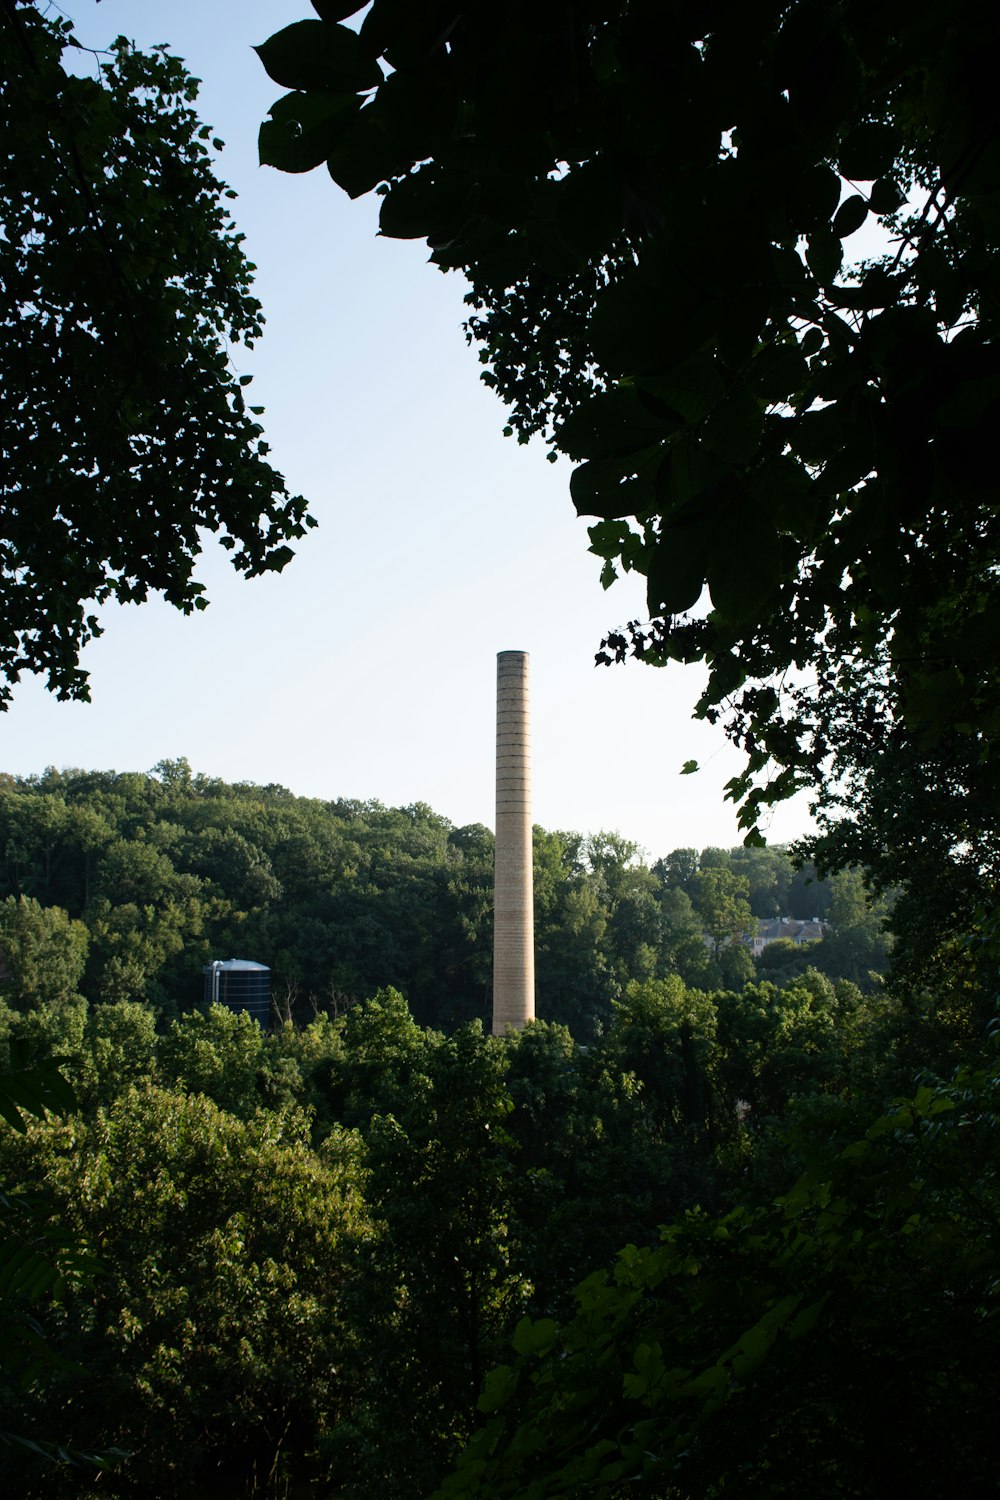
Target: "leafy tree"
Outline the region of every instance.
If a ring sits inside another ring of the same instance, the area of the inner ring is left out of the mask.
[[[366,1128],[374,1114],[403,1116],[413,1093],[426,1093],[426,1076],[428,1035],[415,1023],[403,995],[389,987],[349,1012],[343,1026],[343,1066],[333,1081],[340,1094],[340,1117],[350,1124]]]
[[[819,1089],[843,1078],[844,1054],[847,1049],[852,1005],[858,993],[849,986],[839,994],[832,982],[815,970],[811,970],[782,988],[768,982],[747,985],[737,993],[724,993],[716,996],[719,1052],[718,1074],[731,1106],[757,1127],[768,1117],[781,1116],[794,1095]]]
[[[869,988],[875,981],[873,977],[883,972],[887,966],[891,942],[884,929],[889,915],[885,902],[872,902],[858,870],[841,870],[830,877],[830,905],[828,915],[833,930],[825,936],[812,958],[817,968]]]
[[[772,846],[763,848],[751,846],[733,852],[731,867],[734,873],[744,876],[748,882],[748,897],[754,917],[768,918],[789,914],[788,904],[790,889],[795,872],[792,860],[784,849]]]
[[[158,1081],[157,1042],[154,1013],[150,1007],[136,1002],[121,1001],[93,1007],[88,1014],[80,1052],[70,1069],[81,1106],[94,1110],[98,1104],[111,1105],[132,1086],[138,1087],[146,1080]]]
[[[662,883],[665,889],[681,888],[688,896],[692,894],[694,878],[699,870],[699,860],[698,851],[690,847],[673,851],[663,859],[658,860],[653,867],[653,872]]]
[[[602,1058],[636,1080],[641,1109],[648,1114],[647,1132],[654,1141],[666,1141],[677,1127],[705,1127],[711,1115],[710,1055],[715,1034],[715,1012],[709,1001],[697,991],[689,991],[676,975],[666,979],[628,985],[622,1000],[615,1003],[615,1025],[602,1047]]]
[[[58,1328],[61,1351],[79,1361],[31,1404],[40,1430],[53,1430],[57,1415],[74,1447],[117,1439],[131,1454],[118,1492],[182,1496],[209,1489],[236,1496],[270,1484],[275,1493],[302,1480],[329,1487],[337,1458],[332,1432],[354,1403],[344,1373],[351,1337],[342,1309],[353,1244],[368,1228],[359,1190],[358,1142],[349,1131],[335,1131],[319,1159],[303,1141],[301,1112],[241,1122],[203,1097],[161,1090],[147,1083],[122,1093],[112,1110],[99,1109],[94,1119],[37,1127],[20,1142],[3,1141],[4,1170],[35,1193],[73,1234],[98,1245],[104,1274],[65,1302]],[[60,1477],[51,1473],[36,1492],[59,1493]]]
[[[264,1101],[258,1083],[265,1056],[266,1038],[258,1023],[246,1014],[234,1014],[223,1005],[211,1005],[206,1014],[194,1011],[171,1023],[158,1050],[163,1076],[172,1086],[209,1097],[224,1110],[244,1118],[251,1117]]]
[[[713,985],[729,990],[740,988],[755,976],[754,963],[746,944],[740,940],[728,944],[718,951],[715,961],[715,972],[712,976]]]
[[[722,867],[710,867],[699,872],[696,882],[695,907],[705,932],[711,940],[716,959],[726,946],[740,942],[753,920],[748,895],[749,886],[747,880]]]
[[[411,1074],[405,1093],[375,1088],[369,1100],[375,1112],[366,1126],[366,1198],[381,1231],[367,1248],[354,1316],[364,1356],[359,1369],[361,1469],[354,1492],[364,1495],[424,1496],[470,1427],[481,1380],[502,1349],[501,1338],[525,1302],[528,1287],[511,1267],[507,1224],[510,1196],[504,1123],[512,1105],[504,1087],[504,1048],[474,1021],[449,1037],[420,1032],[420,1072]],[[399,1015],[384,1002],[379,1009],[368,1009],[366,1051],[379,1042],[372,1029],[385,1027],[388,1056],[398,1057]]]
[[[789,938],[780,938],[770,942],[764,947],[756,961],[756,968],[759,975],[780,985],[789,980],[799,977],[814,960],[819,944],[798,944]]]
[[[1000,715],[1000,671],[992,648],[1000,606],[993,444],[997,410],[998,172],[991,67],[996,17],[977,0],[861,7],[842,0],[774,0],[668,7],[650,0],[578,0],[540,12],[525,0],[497,8],[374,0],[356,31],[340,23],[361,7],[320,4],[321,18],[294,22],[258,49],[270,76],[287,90],[260,131],[261,160],[293,172],[322,164],[352,197],[379,189],[381,233],[428,241],[435,264],[470,277],[470,331],[519,440],[539,432],[577,464],[570,487],[609,582],[620,568],[644,575],[651,623],[612,633],[601,656],[706,662],[709,678],[698,713],[725,722],[748,762],[728,788],[751,839],[762,807],[809,784],[832,825],[822,856],[918,884],[933,863],[966,879],[972,908],[996,905],[996,769],[989,745]],[[853,249],[862,225],[876,231],[875,250]],[[905,778],[905,838],[897,838],[900,778]]]
[[[580,836],[534,829],[534,869],[536,1009],[543,1017],[569,1026],[578,1037],[588,1036],[608,1016],[612,989],[607,940],[609,912],[598,882],[585,867]]]
[[[660,951],[658,969],[659,973],[677,973],[688,986],[705,989],[711,988],[713,960],[703,940],[703,925],[696,912],[692,899],[698,875],[698,861],[697,850],[677,851],[654,865],[652,874],[662,882],[659,896],[660,918]],[[677,863],[677,856],[684,856],[683,865]]]
[[[192,579],[202,530],[217,532],[239,570],[250,575],[283,567],[311,519],[267,460],[263,431],[229,362],[229,345],[252,345],[261,333],[261,308],[250,292],[250,268],[222,200],[225,190],[212,173],[207,142],[211,134],[191,109],[198,85],[162,48],[143,55],[120,37],[94,79],[64,65],[64,53],[77,47],[70,23],[23,0],[8,0],[0,10],[3,61],[0,126],[4,170],[0,198],[0,277],[5,293],[0,323],[0,374],[4,391],[0,707],[23,670],[41,672],[61,698],[88,696],[78,651],[101,628],[87,601],[140,601],[154,590],[185,612],[204,607],[203,587]]]
[[[80,1289],[101,1269],[87,1248],[59,1226],[40,1224],[27,1199],[4,1192],[0,1194],[0,1381],[6,1412],[31,1389],[37,1390],[65,1368],[65,1363],[46,1342],[37,1314],[63,1296],[71,1284]],[[49,1114],[62,1115],[76,1110],[76,1097],[67,1079],[50,1060],[27,1068],[19,1063],[0,1072],[0,1119],[20,1134],[27,1134],[29,1117],[45,1120]],[[103,1467],[122,1454],[81,1452],[37,1433],[33,1436],[3,1427],[0,1440],[9,1456],[13,1449],[13,1469],[28,1461]]]
[[[202,965],[222,955],[252,957],[272,967],[274,994],[300,1026],[321,1013],[340,1016],[359,1000],[395,984],[417,1023],[452,1030],[471,1018],[486,1019],[492,944],[493,835],[481,827],[456,829],[429,808],[299,798],[279,787],[233,786],[194,774],[186,763],[162,763],[149,774],[47,770],[39,776],[0,778],[0,897],[29,898],[85,924],[89,958],[78,989],[90,1002],[131,1001],[152,1005],[166,1022],[200,1001]],[[629,982],[679,973],[688,985],[704,989],[739,986],[749,975],[744,954],[724,944],[717,962],[705,948],[687,890],[694,892],[699,873],[757,879],[758,900],[771,900],[787,860],[778,850],[678,851],[678,879],[666,872],[675,855],[650,870],[627,840],[534,829],[537,997],[540,1015],[570,1025],[577,1038],[593,1037],[611,1021],[611,1004]],[[272,1102],[296,1089],[289,1055],[287,1088],[275,1075],[266,1086]],[[845,955],[852,974],[880,966],[868,955]],[[309,1083],[310,1096],[325,1118],[334,1104]]]
[[[829,911],[830,893],[829,883],[820,876],[812,861],[804,861],[793,877],[788,894],[788,915],[800,920],[807,920],[812,918],[825,919]]]
[[[696,1211],[665,1231],[660,1247],[625,1247],[612,1273],[597,1273],[577,1288],[575,1316],[521,1323],[513,1340],[514,1358],[491,1373],[480,1401],[481,1426],[435,1500],[468,1495],[548,1497],[629,1493],[676,1500],[750,1490],[776,1496],[880,1497],[901,1489],[923,1500],[954,1490],[985,1496],[995,1484],[981,1436],[993,1406],[998,1329],[991,1293],[997,1226],[996,1068],[962,1072],[948,1085],[931,1080],[873,1124],[824,1172],[813,1170],[772,1206],[715,1217]]]
[[[88,934],[83,923],[70,919],[66,912],[58,908],[44,908],[31,898],[10,896],[0,904],[0,985],[6,998],[19,1009],[30,1010],[76,998],[87,958]]]

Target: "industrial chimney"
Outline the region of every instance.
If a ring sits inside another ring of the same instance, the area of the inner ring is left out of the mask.
[[[534,959],[533,878],[530,757],[530,715],[527,652],[503,651],[497,656],[497,720],[493,1002],[493,1035],[501,1035],[510,1029],[519,1029],[534,1018]]]

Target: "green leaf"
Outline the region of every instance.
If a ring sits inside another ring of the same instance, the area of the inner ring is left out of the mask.
[[[710,450],[692,431],[667,447],[664,460],[657,478],[657,493],[663,513],[668,516],[678,513],[707,494],[714,494],[731,475],[731,469],[718,455]]]
[[[686,760],[682,766],[680,775],[689,775],[699,771],[700,768],[697,760]]]
[[[724,319],[718,281],[713,282],[707,267],[697,280],[687,267],[679,269],[663,264],[655,246],[635,269],[630,268],[597,295],[589,322],[589,336],[597,359],[614,375],[659,376],[665,357],[673,356],[673,363],[696,353]],[[694,258],[697,246],[691,246],[690,257]]]
[[[658,540],[647,550],[647,605],[651,616],[683,614],[698,602],[704,586],[711,532],[697,516],[664,525]]]
[[[526,1317],[521,1319],[516,1328],[512,1341],[515,1351],[522,1355],[535,1355],[544,1353],[554,1343],[558,1330],[557,1325],[553,1319],[547,1318],[533,1322],[530,1318]]]
[[[262,567],[267,571],[277,572],[282,571],[293,558],[295,554],[292,548],[286,545],[282,545],[271,552]]]
[[[815,483],[809,473],[789,455],[782,455],[768,460],[751,480],[751,494],[763,513],[768,516],[779,529],[803,540],[811,540],[814,533],[820,497]]]
[[[477,1403],[478,1410],[485,1414],[496,1412],[508,1403],[517,1388],[517,1378],[508,1365],[492,1368],[486,1376],[482,1392]]]
[[[63,1115],[71,1113],[77,1108],[76,1095],[71,1085],[60,1071],[57,1062],[28,1067],[15,1066],[0,1076],[0,1116],[17,1131],[23,1134],[27,1128],[23,1112],[41,1119],[48,1112]],[[12,1059],[16,1065],[18,1049],[12,1045]]]
[[[307,172],[324,162],[332,152],[337,139],[360,108],[358,96],[352,93],[331,94],[295,92],[284,96],[269,111],[270,119],[262,124],[259,134],[259,162],[290,173]]]
[[[894,181],[887,177],[882,177],[873,182],[869,196],[869,206],[871,211],[881,215],[893,213],[905,202],[905,195]]]
[[[619,558],[635,535],[627,522],[604,520],[587,529],[591,545],[589,549],[596,556],[610,560]]]
[[[411,165],[406,151],[393,141],[386,132],[381,112],[376,105],[362,108],[337,137],[327,156],[326,165],[331,178],[354,200],[405,171]],[[382,233],[391,233],[383,227]]]
[[[378,87],[383,77],[377,62],[361,49],[358,35],[348,28],[318,20],[302,20],[285,27],[255,49],[268,75],[277,83],[289,89],[360,93]]]
[[[809,371],[805,361],[804,343],[792,340],[764,345],[752,362],[747,375],[747,384],[754,394],[769,404],[788,403],[801,389],[809,377]],[[810,329],[808,333],[819,333],[822,344],[822,333],[817,329]]]
[[[857,125],[848,134],[841,145],[838,157],[838,166],[843,177],[853,181],[870,181],[882,177],[893,165],[897,150],[897,132],[891,123],[871,121]]]
[[[841,179],[826,162],[819,162],[801,173],[794,186],[795,205],[798,210],[797,219],[807,231],[827,223],[838,208],[841,191]]]
[[[818,410],[807,412],[788,422],[788,440],[795,453],[808,464],[820,465],[839,450],[843,442],[843,415],[837,405],[830,405]]]
[[[830,226],[823,226],[810,233],[808,247],[806,253],[806,260],[810,270],[822,287],[832,283],[841,268],[843,258],[843,249],[840,237],[831,231]]]
[[[868,212],[868,202],[862,194],[856,194],[846,199],[835,214],[831,227],[834,234],[843,239],[856,232],[865,222]]]
[[[779,534],[762,509],[748,498],[727,508],[726,520],[717,529],[716,545],[710,550],[707,567],[707,580],[714,608],[729,621],[740,623],[759,617],[765,606],[771,601],[780,580],[782,555]]]
[[[799,1313],[795,1317],[789,1325],[789,1338],[804,1338],[804,1334],[811,1334],[819,1321],[819,1317],[828,1300],[829,1292],[816,1302],[812,1302]]]
[[[939,407],[937,415],[939,423],[945,427],[974,427],[989,413],[1000,404],[1000,372],[980,378],[967,379],[959,383],[956,390]]]
[[[648,514],[656,504],[656,482],[664,457],[663,444],[657,444],[623,458],[600,459],[585,463],[574,470],[570,480],[570,493],[578,515],[611,519]]]
[[[426,238],[432,242],[447,240],[466,215],[466,206],[474,184],[464,174],[431,166],[426,166],[391,187],[383,202],[380,214],[380,232],[388,237],[401,238]]]
[[[560,236],[571,250],[584,262],[592,258],[600,259],[610,245],[621,235],[624,225],[624,207],[620,173],[613,162],[602,156],[596,156],[589,161],[575,167],[560,181],[554,184],[554,224]]]
[[[832,285],[827,287],[827,298],[833,306],[859,311],[870,311],[892,305],[898,297],[899,287],[898,281],[881,266],[873,266],[866,272],[860,285],[847,287]]]
[[[589,460],[623,455],[648,446],[670,435],[680,424],[680,418],[654,414],[644,405],[635,386],[617,386],[593,396],[575,411],[556,429],[556,445],[573,460]]]
[[[679,413],[689,422],[697,422],[706,417],[725,397],[726,387],[719,367],[713,356],[707,353],[698,353],[668,369],[665,373],[641,377],[635,382],[638,388]]]
[[[725,463],[738,464],[747,462],[757,450],[761,439],[763,415],[759,402],[743,384],[739,382],[713,411],[702,428],[702,439],[708,450]]]

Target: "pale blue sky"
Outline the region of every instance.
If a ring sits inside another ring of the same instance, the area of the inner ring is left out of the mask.
[[[212,607],[189,620],[157,603],[105,611],[106,634],[85,652],[93,704],[58,705],[36,680],[25,680],[0,723],[0,769],[24,775],[50,764],[145,770],[162,758],[186,755],[197,770],[231,780],[283,783],[299,795],[374,798],[395,806],[422,799],[455,822],[492,822],[495,656],[500,649],[528,649],[532,659],[535,820],[550,828],[618,830],[656,857],[677,846],[738,843],[735,815],[721,788],[741,764],[719,731],[689,719],[701,680],[696,669],[594,668],[593,655],[606,629],[645,614],[641,581],[627,579],[605,594],[568,495],[569,466],[547,464],[541,444],[520,447],[502,437],[505,409],[478,380],[479,364],[462,335],[464,283],[427,265],[423,245],[376,239],[377,198],[351,203],[321,170],[293,178],[256,165],[256,128],[279,93],[250,49],[283,25],[313,13],[301,0],[69,0],[80,41],[100,47],[122,30],[142,45],[167,41],[203,82],[199,110],[227,144],[218,171],[240,193],[233,214],[247,238],[268,327],[254,357],[238,349],[240,369],[252,373],[274,460],[320,521],[282,576],[247,583],[236,577],[213,542],[198,569]],[[804,831],[802,805],[778,812],[769,835],[778,842]],[[705,766],[696,777],[678,774],[689,757]]]

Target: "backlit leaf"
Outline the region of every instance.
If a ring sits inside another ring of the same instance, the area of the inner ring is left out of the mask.
[[[857,231],[866,220],[868,212],[868,204],[863,195],[857,194],[845,200],[838,210],[832,222],[833,233],[843,239]]]
[[[289,89],[363,92],[379,86],[383,75],[374,59],[362,51],[357,34],[347,27],[328,24],[319,20],[301,20],[280,30],[255,49],[267,73],[275,82]]]

